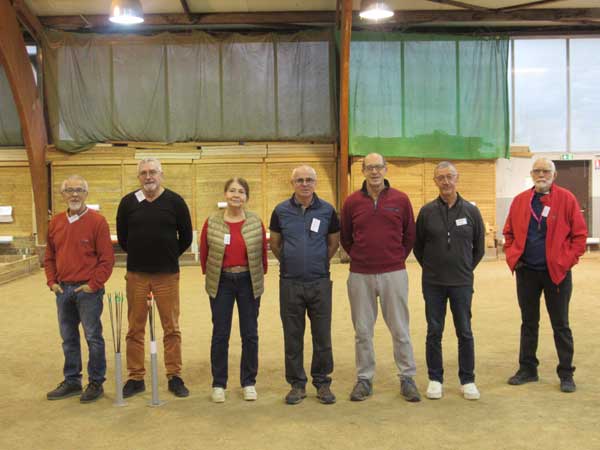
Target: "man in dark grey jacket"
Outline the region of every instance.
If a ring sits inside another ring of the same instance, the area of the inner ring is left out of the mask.
[[[339,247],[339,223],[336,211],[332,205],[316,196],[315,191],[317,176],[313,167],[304,165],[293,169],[291,183],[295,191],[292,197],[276,206],[272,214],[270,224],[270,248],[280,262],[280,311],[284,334],[286,379],[292,388],[285,398],[286,404],[299,404],[306,396],[305,386],[308,380],[303,366],[303,350],[305,326],[305,315],[309,316],[311,323],[313,350],[311,373],[313,384],[317,389],[317,397],[322,404],[333,404],[336,399],[330,388],[333,363],[331,340],[332,290],[328,263]]]
[[[434,171],[433,179],[440,192],[439,197],[426,205],[420,210],[416,224],[416,241],[413,252],[422,268],[422,288],[425,301],[427,322],[426,357],[428,367],[429,383],[426,395],[431,399],[438,399],[442,397],[443,370],[442,349],[441,344],[445,320],[447,299],[449,300],[459,345],[459,377],[464,398],[470,400],[480,399],[480,394],[474,382],[474,342],[471,327],[471,305],[473,290],[473,271],[484,255],[484,245],[485,231],[481,215],[477,207],[461,197],[456,190],[459,177],[456,167],[452,163],[445,161],[438,164]]]

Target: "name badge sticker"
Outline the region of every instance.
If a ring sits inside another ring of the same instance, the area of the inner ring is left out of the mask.
[[[145,200],[145,198],[144,194],[142,190],[138,190],[135,194],[136,199],[137,197],[138,202],[141,202]]]
[[[319,230],[320,224],[320,220],[316,218],[313,218],[312,221],[310,228],[310,230],[314,232],[318,232]]]
[[[455,224],[456,222],[456,226],[462,226],[467,225],[467,219],[465,218],[459,218],[461,219],[456,219]]]
[[[550,207],[546,205],[543,209],[541,215],[543,217],[548,217],[550,211]]]
[[[229,234],[224,234],[224,245],[230,245],[231,241],[231,235]]]

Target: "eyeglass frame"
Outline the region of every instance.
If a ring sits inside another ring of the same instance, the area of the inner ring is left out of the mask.
[[[69,195],[75,194],[76,193],[80,195],[85,194],[89,193],[88,192],[85,188],[73,188],[69,187],[62,190],[60,191],[63,193]]]
[[[296,178],[291,181],[295,182],[293,183],[299,185],[305,185],[303,184],[309,185],[313,185],[317,182],[316,178],[307,177],[305,178]]]

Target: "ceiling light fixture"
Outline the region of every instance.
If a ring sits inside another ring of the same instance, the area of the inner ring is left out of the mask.
[[[364,19],[371,20],[380,20],[389,18],[393,16],[394,12],[384,1],[374,0],[361,0],[360,7],[360,11],[359,16]]]
[[[111,4],[109,20],[114,23],[125,25],[130,25],[142,23],[144,20],[142,6],[140,0],[112,0]]]

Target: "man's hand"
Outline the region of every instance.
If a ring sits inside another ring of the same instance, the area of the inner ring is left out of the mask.
[[[83,284],[74,290],[75,293],[81,292],[88,293],[93,293],[94,291],[90,288],[88,284]]]
[[[56,294],[61,294],[63,293],[63,289],[59,286],[61,285],[55,283],[51,286],[51,290]]]

